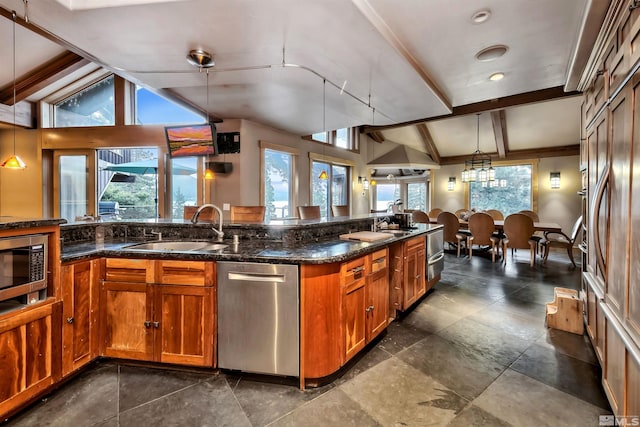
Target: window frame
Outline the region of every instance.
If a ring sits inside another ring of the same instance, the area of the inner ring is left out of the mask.
[[[301,136],[304,139],[316,143],[325,145],[329,145],[338,149],[344,150],[355,153],[360,153],[360,135],[358,127],[351,127],[349,128],[340,128],[348,130],[348,148],[341,147],[336,145],[337,135],[338,130],[334,130],[322,132],[318,132],[315,134],[320,134],[325,133],[327,140],[326,142],[312,138],[314,134]]]
[[[496,167],[507,166],[518,166],[531,165],[531,210],[538,212],[538,175],[539,159],[529,159],[527,160],[497,161],[492,161],[492,166]],[[464,193],[465,209],[471,209],[471,201],[470,199],[471,195],[469,182],[464,185]]]
[[[329,174],[328,182],[332,183],[332,167],[335,166],[347,167],[346,189],[347,193],[346,197],[347,201],[347,205],[352,206],[353,185],[353,181],[355,162],[344,159],[311,152],[309,152],[309,180],[308,184],[309,194],[309,199],[312,200],[313,172],[313,162],[320,162],[328,164],[330,167],[328,172]],[[328,185],[328,202],[330,203],[332,197],[332,192],[331,185]],[[327,208],[327,218],[331,218],[331,205],[329,204]]]
[[[287,154],[291,156],[290,173],[293,179],[290,185],[289,191],[290,205],[288,218],[295,218],[295,207],[297,203],[299,191],[298,163],[300,151],[296,148],[291,147],[284,145],[272,143],[264,140],[259,140],[260,156],[260,177],[259,196],[261,205],[266,206],[265,193],[265,182],[264,178],[265,174],[265,151],[268,150]]]

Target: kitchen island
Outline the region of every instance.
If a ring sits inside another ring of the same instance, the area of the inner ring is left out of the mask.
[[[160,232],[163,242],[212,242],[211,224],[192,224],[184,221],[96,222],[65,224],[60,227],[59,276],[54,278],[53,302],[62,305],[62,314],[51,321],[51,347],[55,376],[51,385],[74,374],[99,356],[152,362],[217,368],[217,290],[216,264],[228,261],[264,264],[289,264],[297,267],[299,283],[298,307],[293,307],[299,325],[299,381],[301,388],[330,382],[350,360],[386,329],[391,314],[410,307],[394,305],[390,298],[402,291],[406,277],[415,301],[439,280],[439,275],[429,280],[425,277],[426,236],[439,230],[442,226],[420,224],[415,229],[390,231],[382,240],[367,242],[340,239],[339,235],[369,230],[377,217],[366,216],[324,221],[296,221],[286,224],[223,224],[226,237],[215,250],[190,249],[186,250],[160,249],[136,249],[136,245],[157,241]],[[50,388],[44,385],[38,392],[3,408],[0,412],[11,411]],[[390,254],[402,254],[410,250],[408,261],[390,259]]]

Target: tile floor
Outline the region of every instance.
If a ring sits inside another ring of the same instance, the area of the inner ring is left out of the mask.
[[[552,253],[546,267],[538,264],[529,269],[526,251],[520,251],[506,266],[478,256],[471,260],[448,254],[441,282],[404,318],[389,325],[386,335],[333,384],[304,392],[283,381],[264,382],[242,375],[214,374],[185,370],[168,371],[107,361],[98,362],[78,377],[8,421],[7,426],[155,426],[549,426],[598,426],[598,415],[611,414],[600,383],[600,370],[587,337],[544,328],[544,303],[552,300],[555,285],[578,289],[580,281],[580,269],[571,269],[565,254]]]

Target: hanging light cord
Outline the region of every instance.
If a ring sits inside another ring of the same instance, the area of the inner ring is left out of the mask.
[[[13,64],[13,151],[14,157],[16,154],[16,22],[17,16],[15,11],[12,11],[13,27]]]

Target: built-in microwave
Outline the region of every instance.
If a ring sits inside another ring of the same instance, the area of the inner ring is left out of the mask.
[[[47,277],[47,264],[48,236],[40,234],[16,237],[0,238],[0,302],[12,299],[20,299],[22,303],[29,304],[36,302],[46,297]]]

